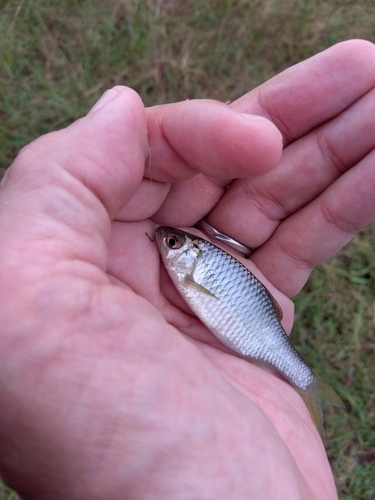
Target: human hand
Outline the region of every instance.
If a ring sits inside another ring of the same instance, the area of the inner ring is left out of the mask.
[[[233,103],[232,108],[241,113],[253,113],[270,119],[282,133],[284,146],[282,158],[277,168],[262,177],[235,180],[225,194],[223,188],[213,193],[211,203],[207,203],[208,221],[217,229],[248,246],[258,249],[250,258],[274,285],[290,297],[296,295],[302,288],[314,267],[325,261],[340,249],[359,231],[375,219],[374,187],[375,179],[373,171],[375,138],[373,133],[375,92],[374,87],[375,57],[373,44],[358,39],[339,44],[322,53],[285,71]],[[190,191],[185,200],[180,198],[179,209],[170,210],[172,203],[165,203],[161,210],[163,223],[172,225],[191,224],[195,222],[191,217],[187,224],[184,212],[191,195]]]
[[[123,89],[113,101],[65,130],[40,139],[22,152],[9,172],[0,193],[0,225],[5,243],[0,250],[2,332],[0,338],[0,403],[3,410],[0,416],[0,467],[6,478],[28,498],[297,498],[335,498],[333,482],[323,448],[301,400],[291,387],[273,376],[221,350],[176,295],[160,265],[155,246],[144,234],[152,234],[153,222],[138,220],[152,216],[159,222],[182,226],[194,224],[201,216],[211,212],[210,223],[243,242],[253,244],[213,220],[227,196],[221,196],[231,177],[247,177],[276,165],[281,143],[277,132],[268,122],[240,118],[225,106],[212,103],[189,103],[148,109],[148,120],[152,181],[141,181],[147,151],[146,128],[141,104],[135,94]],[[356,100],[354,76],[362,67],[362,82],[373,85],[374,76],[365,57],[349,56],[353,49],[349,44],[331,49],[339,69],[351,82],[351,103]],[[289,326],[292,318],[292,304],[280,296]],[[290,87],[305,68],[299,65],[287,79]],[[168,192],[167,182],[185,179]],[[333,61],[319,64],[323,76]],[[254,254],[262,271],[261,250]],[[263,268],[270,281],[278,283],[277,273],[275,278]],[[188,180],[196,170],[209,176],[199,175]]]

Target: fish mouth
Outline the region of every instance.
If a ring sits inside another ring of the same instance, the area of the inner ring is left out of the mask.
[[[165,245],[165,241],[167,234],[173,230],[172,228],[165,226],[159,226],[156,230],[154,235],[157,245],[160,251]]]
[[[165,237],[166,231],[166,226],[159,226],[155,231],[155,238],[157,242],[159,242]]]

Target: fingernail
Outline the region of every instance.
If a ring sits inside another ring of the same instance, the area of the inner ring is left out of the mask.
[[[96,103],[91,109],[88,113],[89,114],[96,111],[114,99],[118,94],[117,90],[113,88],[112,88],[108,90],[107,90]]]

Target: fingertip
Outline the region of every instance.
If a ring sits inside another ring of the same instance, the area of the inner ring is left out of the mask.
[[[261,175],[273,169],[279,162],[281,158],[283,147],[283,138],[279,129],[268,119],[261,116],[247,113],[239,113],[239,116],[247,122],[251,124],[251,129],[252,139],[256,147],[256,151],[252,167],[251,173],[254,175]]]
[[[336,44],[325,51],[334,51],[339,53],[344,57],[351,55],[357,60],[363,56],[367,57],[368,56],[367,52],[371,53],[371,57],[375,57],[375,44],[368,40],[367,39],[355,39],[345,40]]]
[[[131,99],[135,101],[139,101],[143,107],[142,100],[138,93],[129,87],[118,85],[105,91],[99,99],[90,110],[87,114],[87,116],[97,111],[113,101],[116,97],[121,96],[122,98]]]
[[[89,111],[86,115],[89,115],[97,111],[110,102],[118,95],[116,88],[111,88],[104,92],[104,93]]]
[[[224,131],[218,131],[218,136],[217,145],[218,151],[217,156],[222,165],[223,170],[226,175],[231,178],[248,178],[264,174],[276,167],[281,157],[283,144],[282,135],[275,125],[269,120],[260,116],[247,113],[238,113],[231,109],[227,117],[227,126]]]

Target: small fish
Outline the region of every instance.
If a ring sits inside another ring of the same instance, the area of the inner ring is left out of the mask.
[[[344,406],[338,395],[309,368],[292,345],[281,324],[282,310],[275,300],[265,287],[250,271],[231,255],[204,239],[172,227],[161,226],[156,230],[155,238],[165,266],[176,288],[197,316],[220,341],[242,358],[279,373],[298,391],[308,408],[319,433],[323,438],[323,406],[327,404],[339,407]]]

